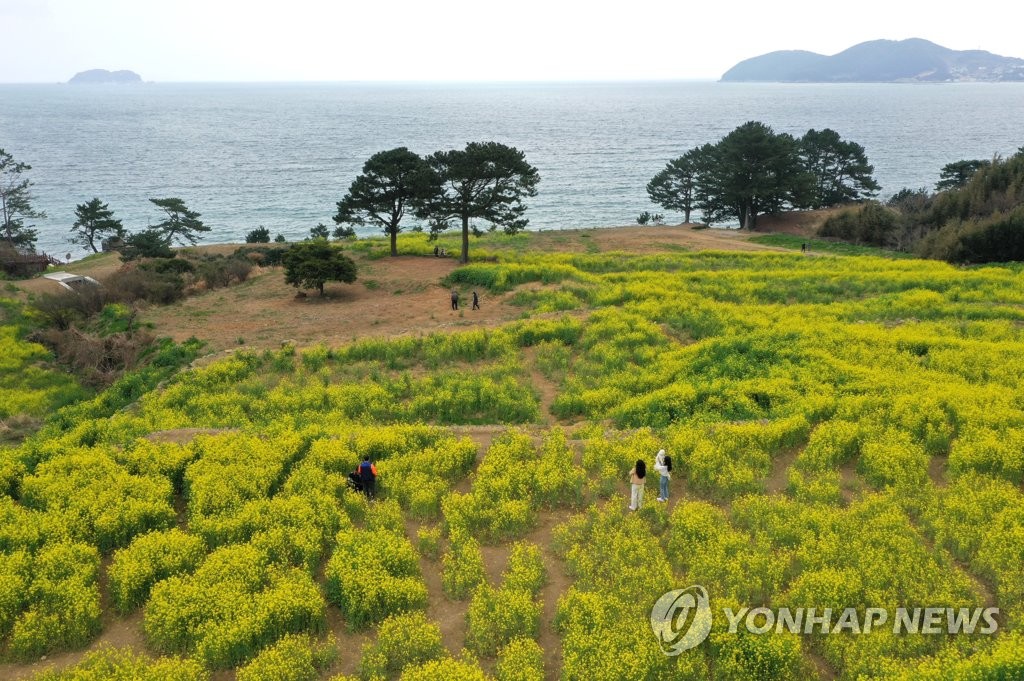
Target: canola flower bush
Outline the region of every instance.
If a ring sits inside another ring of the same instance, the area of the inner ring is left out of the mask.
[[[502,582],[504,587],[523,590],[536,597],[547,580],[547,576],[540,548],[534,544],[526,542],[516,542],[511,548],[506,568],[502,575]]]
[[[359,631],[392,615],[426,608],[427,589],[422,576],[416,551],[404,534],[404,529],[342,529],[336,539],[336,548],[325,569],[325,591],[331,602],[338,607],[350,627]]]
[[[456,528],[451,531],[448,551],[442,556],[442,570],[441,574],[443,591],[452,599],[461,600],[467,598],[475,588],[486,581],[486,572],[479,542],[464,529]]]
[[[129,546],[114,553],[108,572],[110,591],[115,607],[122,613],[127,613],[145,602],[153,585],[166,578],[194,571],[206,557],[206,544],[201,538],[174,528],[166,531],[157,531],[136,537]]]
[[[364,681],[395,678],[407,667],[417,667],[431,661],[438,660],[447,655],[438,626],[428,620],[422,612],[409,612],[392,616],[382,621],[378,629],[376,640],[363,646],[359,665],[358,676]]]
[[[57,517],[73,538],[92,543],[105,552],[128,544],[134,536],[155,529],[166,529],[174,523],[175,515],[172,503],[173,488],[166,479],[158,476],[134,475],[101,452],[76,450],[42,463],[21,482],[21,502],[27,507],[47,512]]]
[[[87,393],[76,381],[54,367],[52,354],[41,345],[24,339],[26,323],[17,323],[24,313],[16,302],[10,299],[0,298],[0,424],[17,417],[41,418],[61,407],[85,397]]]
[[[320,677],[320,673],[330,665],[337,655],[336,645],[332,638],[320,643],[308,635],[288,634],[272,645],[264,649],[251,661],[238,669],[236,677],[239,681],[314,681]]]
[[[530,638],[519,637],[512,640],[499,651],[496,669],[496,677],[498,681],[541,681],[545,678],[544,657],[544,651],[536,641]]]
[[[48,544],[31,557],[23,552],[8,556],[0,564],[0,580],[6,586],[19,590],[5,595],[0,622],[10,633],[7,652],[14,659],[27,660],[55,650],[82,647],[99,632],[101,624],[100,594],[98,580],[100,558],[96,548],[85,544],[62,542]]]
[[[153,659],[138,654],[127,648],[104,647],[86,654],[80,662],[61,671],[47,670],[34,676],[34,681],[207,681],[211,674],[196,661],[174,657]]]
[[[326,628],[325,604],[317,585],[307,573],[301,570],[273,564],[264,553],[252,545],[238,544],[223,547],[211,553],[193,574],[174,576],[157,583],[144,610],[144,630],[148,640],[158,651],[192,655],[209,668],[216,669],[239,665],[254,657],[262,648],[291,633],[321,634]]]
[[[497,589],[482,583],[474,592],[467,611],[467,627],[466,644],[468,649],[480,656],[493,657],[502,648],[513,640],[520,637],[535,638],[539,632],[541,605],[534,600],[534,595],[527,590],[505,585]]]
[[[432,660],[418,666],[408,666],[400,677],[400,681],[437,681],[441,679],[453,681],[488,681],[488,676],[474,659],[458,659],[447,657],[436,660]]]
[[[665,656],[650,631],[650,608],[655,598],[674,587],[673,573],[664,550],[643,519],[635,514],[625,515],[618,506],[609,505],[602,508],[592,507],[556,529],[555,547],[563,556],[574,583],[559,600],[555,624],[562,639],[563,655],[562,677],[569,680],[638,678],[653,679],[699,679],[708,677],[707,663],[702,654],[673,657]],[[639,594],[651,594],[648,599]]]
[[[562,430],[552,430],[547,435],[539,452],[529,435],[519,431],[510,431],[495,439],[482,460],[473,479],[470,492],[465,494],[451,493],[442,502],[442,512],[449,532],[467,532],[485,542],[492,543],[521,536],[536,524],[537,507],[573,506],[582,500],[585,474],[574,462]]]

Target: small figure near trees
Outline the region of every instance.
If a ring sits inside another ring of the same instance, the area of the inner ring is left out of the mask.
[[[535,196],[539,175],[538,170],[527,162],[524,153],[515,148],[496,142],[470,143],[462,150],[439,151],[425,159],[432,172],[427,183],[430,189],[426,198],[415,200],[417,216],[430,221],[432,234],[442,231],[454,223],[461,225],[462,237],[460,262],[467,263],[472,220],[483,220],[491,223],[492,228],[502,227],[507,234],[513,234],[525,228],[528,223],[524,199]]]
[[[323,297],[325,282],[330,281],[338,281],[350,284],[356,280],[356,264],[338,249],[325,240],[315,239],[294,244],[285,252],[282,259],[285,269],[285,282],[299,288],[309,289],[316,288]]]
[[[472,310],[476,310],[480,309],[478,295],[475,289],[472,293]]]
[[[451,293],[451,309],[457,311],[458,309],[459,294],[456,288],[452,288]]]
[[[807,250],[807,245],[806,243],[802,243],[801,246],[801,252],[805,254],[806,254]]]

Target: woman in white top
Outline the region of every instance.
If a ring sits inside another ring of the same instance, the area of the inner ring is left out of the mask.
[[[668,498],[668,488],[670,477],[670,465],[666,460],[664,449],[660,449],[656,455],[654,467],[655,472],[660,474],[659,494],[658,501],[667,502]]]

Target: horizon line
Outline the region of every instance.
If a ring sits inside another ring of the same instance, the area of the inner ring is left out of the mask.
[[[467,85],[562,84],[602,84],[700,82],[720,82],[721,75],[683,78],[590,78],[568,79],[498,79],[494,80],[470,79],[403,80],[399,79],[303,80],[143,80],[139,82],[117,83],[71,83],[67,81],[3,81],[0,85],[50,85],[103,86],[110,85],[123,86],[146,85],[288,85],[315,84],[362,85]]]

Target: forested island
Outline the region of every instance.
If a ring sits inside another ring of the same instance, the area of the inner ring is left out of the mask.
[[[134,84],[143,82],[141,76],[133,71],[127,70],[110,71],[105,69],[93,69],[77,73],[67,82],[70,84]]]

